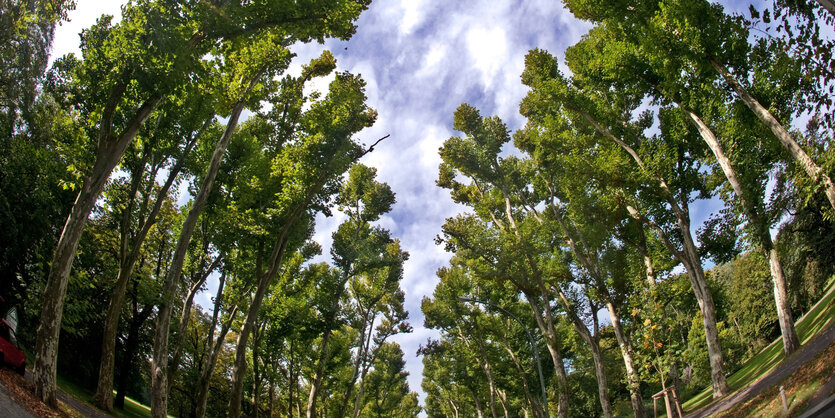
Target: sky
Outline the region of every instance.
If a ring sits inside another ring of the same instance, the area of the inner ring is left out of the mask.
[[[378,122],[358,135],[368,145],[384,135],[391,135],[361,162],[378,169],[378,179],[389,184],[398,197],[393,210],[378,222],[388,228],[410,255],[401,285],[406,294],[406,305],[414,332],[394,337],[405,352],[410,388],[421,393],[422,363],[416,352],[420,344],[439,334],[424,327],[420,304],[422,297],[431,295],[438,280],[434,272],[449,262],[450,255],[433,242],[445,219],[467,209],[452,202],[447,190],[435,186],[440,160],[438,149],[446,139],[457,134],[452,127],[453,112],[458,105],[466,102],[481,110],[482,116],[499,115],[512,131],[521,127],[525,122],[517,108],[527,89],[520,82],[526,51],[539,47],[561,57],[567,47],[577,42],[590,26],[577,20],[555,0],[476,0],[460,1],[434,0],[375,0],[359,19],[357,32],[350,41],[328,41],[323,45],[315,44],[297,45],[292,50],[298,55],[291,70],[295,71],[327,48],[337,57],[338,70],[361,74],[367,84],[368,104],[379,112]],[[119,1],[79,0],[76,9],[57,31],[52,56],[78,51],[78,33],[103,13],[119,15]],[[336,211],[334,217],[318,217],[314,239],[324,246],[326,260],[332,233],[343,219]],[[210,289],[196,298],[206,308],[210,303]],[[700,225],[705,216],[694,216],[694,230]],[[324,91],[327,79],[313,87]],[[706,213],[699,207],[702,203],[693,208],[693,213]]]

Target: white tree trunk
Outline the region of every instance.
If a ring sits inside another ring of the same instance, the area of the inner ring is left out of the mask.
[[[120,94],[115,94],[110,100],[113,108],[102,117],[97,155],[91,174],[84,181],[65,224],[54,253],[44,292],[41,314],[37,332],[34,375],[36,397],[51,406],[56,406],[56,376],[58,341],[69,275],[79,241],[86,225],[87,219],[113,170],[142,125],[161,102],[161,97],[152,97],[141,106],[118,137],[110,137],[110,131],[113,114]]]
[[[735,194],[740,201],[744,211],[756,232],[755,237],[768,255],[777,312],[786,356],[790,355],[801,346],[795,328],[787,297],[787,285],[782,265],[776,250],[773,245],[768,225],[763,221],[763,217],[759,215],[746,194],[730,161],[713,132],[704,122],[701,118],[694,113],[685,109],[685,111],[694,123],[703,139],[712,151]]]
[[[151,375],[152,379],[151,396],[151,416],[155,418],[167,418],[168,386],[167,378],[168,372],[168,344],[171,312],[176,289],[182,270],[189,244],[200,215],[204,209],[227,147],[235,130],[242,111],[246,103],[242,100],[235,104],[231,113],[225,130],[215,147],[211,161],[194,202],[183,224],[172,261],[162,287],[162,295],[157,314],[157,324],[155,334]]]
[[[835,185],[825,171],[813,161],[775,117],[746,90],[726,67],[713,58],[707,58],[710,63],[722,76],[734,90],[737,95],[756,116],[764,124],[769,128],[793,158],[807,174],[815,184],[819,182],[824,186],[824,191],[833,209],[835,209]],[[821,0],[825,2],[832,2],[828,0]]]

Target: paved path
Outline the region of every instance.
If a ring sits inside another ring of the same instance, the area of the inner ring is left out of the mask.
[[[0,382],[0,417],[17,418],[34,418],[34,415],[19,405],[11,399],[9,390]]]
[[[778,366],[769,374],[761,379],[725,398],[687,416],[687,418],[698,418],[710,416],[728,409],[757,395],[764,390],[788,377],[798,368],[812,359],[835,342],[835,323],[812,341],[803,346],[798,352]]]

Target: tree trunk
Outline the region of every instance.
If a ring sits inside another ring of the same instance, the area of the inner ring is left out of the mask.
[[[255,324],[262,303],[271,282],[278,272],[286,251],[289,239],[288,235],[300,213],[303,205],[299,205],[287,220],[275,242],[273,250],[270,257],[268,269],[260,278],[252,302],[249,307],[243,326],[239,333],[235,350],[235,357],[231,385],[231,391],[228,410],[229,417],[238,418],[240,414],[244,376],[246,369],[246,349],[249,337]]]
[[[360,386],[358,390],[354,405],[354,409],[352,414],[352,418],[356,418],[359,416],[362,398],[364,394],[365,380],[370,366],[376,358],[376,354],[373,359],[366,359],[363,365],[360,376]],[[367,340],[365,346],[365,350],[366,356],[369,351],[371,342],[373,335],[372,331],[376,317],[376,312],[369,325],[369,330]]]
[[[719,342],[715,308],[711,293],[706,280],[699,256],[690,232],[689,218],[686,213],[677,213],[677,218],[682,238],[683,252],[672,246],[662,230],[655,225],[654,228],[670,251],[675,254],[685,267],[702,314],[703,324],[711,369],[712,386],[714,399],[723,397],[730,392],[726,379],[720,342]],[[630,206],[629,210],[633,217],[637,214],[636,210]]]
[[[36,397],[52,407],[56,407],[56,375],[58,342],[68,279],[75,253],[89,215],[93,208],[113,170],[142,125],[161,101],[161,96],[155,96],[149,99],[139,108],[122,133],[116,138],[110,136],[110,126],[117,102],[125,90],[123,85],[121,94],[116,91],[111,96],[112,108],[105,110],[100,131],[97,155],[91,174],[85,178],[65,224],[54,253],[44,292],[42,307],[37,333],[34,376]]]
[[[307,404],[306,415],[307,418],[316,418],[316,402],[319,389],[321,384],[328,355],[329,348],[328,344],[331,333],[328,329],[323,336],[322,339],[320,354],[317,364],[316,374],[315,374],[313,382],[312,380]]]
[[[222,348],[225,337],[237,312],[237,306],[230,312],[230,316],[226,323],[224,323],[218,336],[214,343],[214,347],[210,346],[210,352],[206,359],[206,363],[201,373],[199,384],[196,417],[201,418],[205,416],[211,376]]]
[[[132,369],[131,364],[132,359],[139,345],[139,336],[141,327],[151,314],[153,306],[149,304],[144,307],[141,312],[134,312],[134,316],[131,321],[128,335],[125,344],[116,396],[115,397],[115,406],[119,408],[124,408],[124,404],[129,374]]]
[[[362,315],[363,319],[362,324],[362,328],[357,339],[357,356],[353,366],[352,376],[350,380],[340,403],[339,411],[338,415],[344,417],[347,411],[347,406],[353,392],[353,389],[359,377],[361,369],[365,360],[365,351],[367,346],[366,341],[366,333],[368,318],[368,312],[363,312]],[[360,310],[362,311],[362,306],[359,306]],[[371,333],[369,330],[369,336]]]
[[[799,339],[797,335],[787,298],[787,286],[782,265],[773,244],[768,225],[764,222],[764,218],[757,213],[749,198],[749,194],[744,192],[742,184],[739,180],[729,158],[726,155],[712,130],[705,124],[701,118],[691,111],[684,109],[697,128],[700,134],[713,153],[738,199],[740,199],[743,209],[756,232],[755,237],[768,255],[778,317],[786,356],[790,355],[800,347]]]
[[[481,336],[478,333],[477,329],[473,329],[477,333],[475,337],[476,343],[477,344],[480,356],[476,356],[475,358],[479,366],[481,367],[487,378],[489,393],[489,405],[492,418],[498,418],[496,410],[496,391],[497,391],[489,363],[487,359],[487,355],[483,345]],[[458,329],[459,334],[463,342],[469,347],[469,342],[459,325]]]
[[[605,302],[621,352],[627,375],[630,398],[634,414],[636,418],[642,418],[646,415],[643,406],[643,401],[640,392],[640,380],[635,369],[631,345],[622,328],[621,322],[614,305],[607,296]]]
[[[733,89],[737,95],[756,116],[765,125],[770,129],[793,158],[807,174],[816,185],[819,181],[823,186],[825,194],[833,209],[835,209],[835,184],[822,168],[816,164],[769,111],[745,89],[726,67],[710,56],[708,61]],[[828,0],[819,0],[823,6],[826,1],[831,6],[832,2]],[[831,13],[835,14],[831,9]]]
[[[567,418],[568,414],[568,389],[567,376],[558,341],[556,335],[556,331],[553,326],[553,322],[544,320],[535,299],[527,295],[525,295],[528,302],[532,308],[536,322],[542,333],[554,365],[558,389],[558,412],[557,414],[559,418]],[[543,405],[543,408],[547,409],[549,405]],[[546,308],[547,311],[551,310]]]
[[[505,349],[511,357],[520,380],[523,386],[523,391],[532,411],[536,411],[537,414],[544,417],[544,415],[539,407],[539,403],[535,401],[530,389],[524,370],[520,363],[518,358],[511,348],[507,339],[506,335],[503,335],[503,343]],[[527,416],[527,411],[525,411],[525,412]]]
[[[173,351],[172,359],[169,365],[168,378],[168,382],[173,382],[176,377],[178,371],[180,359],[185,341],[186,329],[189,321],[194,299],[197,293],[205,282],[210,274],[217,268],[220,263],[222,256],[217,256],[206,270],[200,273],[199,277],[192,286],[183,304],[175,345]]]
[[[213,152],[211,161],[194,202],[183,224],[174,255],[163,285],[162,295],[158,310],[152,362],[151,414],[152,418],[165,418],[167,414],[168,388],[168,343],[171,311],[176,289],[190,242],[199,217],[206,203],[227,147],[235,130],[240,116],[246,103],[242,100],[233,107],[226,127]]]
[[[474,403],[476,408],[477,416],[479,418],[484,418],[484,413],[483,408],[480,401],[479,400],[477,392],[475,390],[471,389],[472,394]]]
[[[694,293],[702,310],[707,345],[709,354],[714,398],[721,397],[729,393],[716,324],[715,307],[704,274],[700,258],[690,231],[690,222],[688,209],[679,205],[665,179],[653,173],[648,173],[656,180],[666,201],[670,205],[675,216],[682,236],[682,250],[677,249],[667,237],[665,232],[654,223],[650,223],[665,245],[684,265],[688,273]],[[642,170],[647,170],[645,164],[635,150],[622,141],[601,125],[588,113],[575,108],[600,134],[616,143],[629,154]],[[631,216],[640,222],[647,222],[634,207],[628,206],[627,208]]]
[[[590,347],[593,359],[598,390],[598,395],[604,418],[610,418],[613,416],[608,391],[607,377],[604,368],[598,339],[592,336],[585,324],[579,317],[574,310],[575,309],[561,290],[559,296],[565,308],[567,314],[578,333]],[[597,313],[592,312],[593,315]]]

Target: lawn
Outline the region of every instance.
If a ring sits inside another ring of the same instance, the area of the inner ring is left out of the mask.
[[[776,367],[784,358],[782,347],[782,340],[778,338],[758,354],[749,360],[740,370],[728,377],[727,381],[733,393],[764,376]],[[829,280],[827,293],[810,311],[796,322],[796,328],[801,344],[805,344],[831,323],[835,317],[835,305],[833,301],[835,297],[835,276]],[[685,412],[695,411],[713,402],[711,388],[707,387],[701,392],[685,402],[682,406]]]
[[[58,388],[62,390],[79,401],[87,404],[92,407],[92,402],[93,393],[87,389],[58,375]],[[150,408],[126,396],[125,401],[124,410],[114,408],[112,416],[116,417],[139,418],[146,418],[150,416]]]

